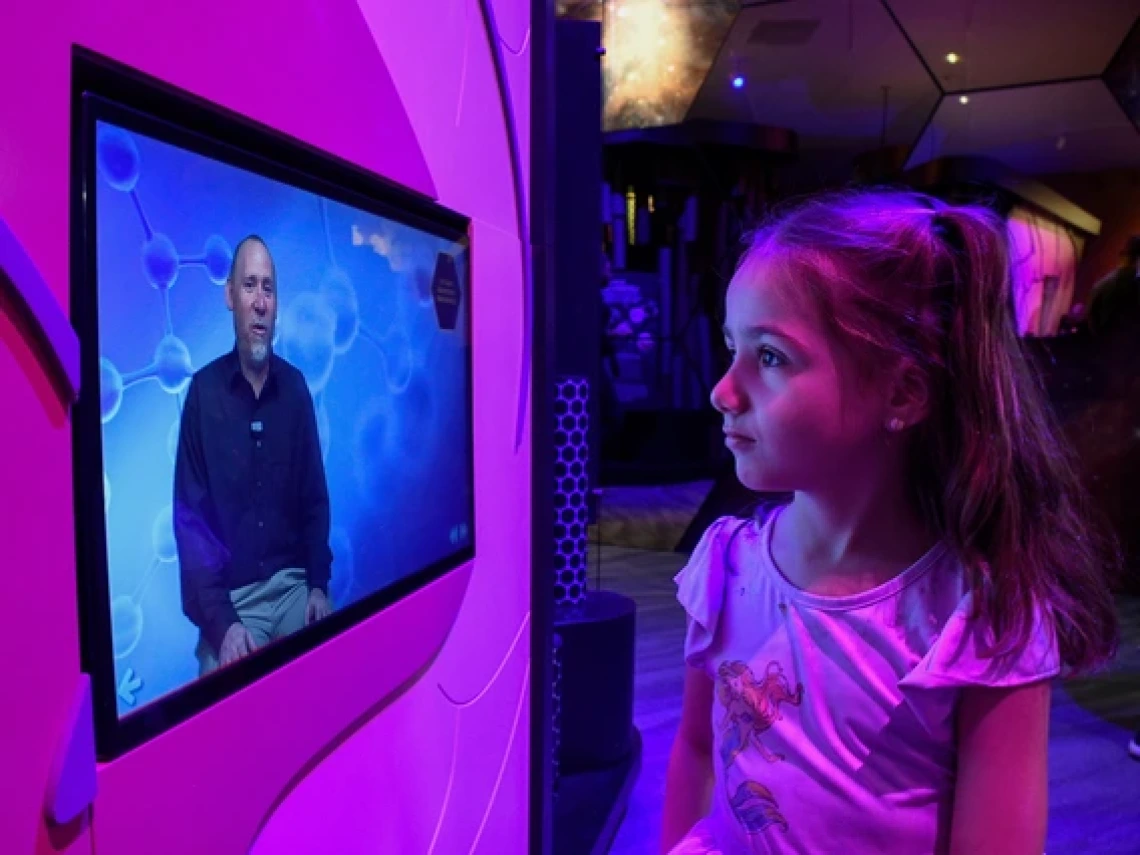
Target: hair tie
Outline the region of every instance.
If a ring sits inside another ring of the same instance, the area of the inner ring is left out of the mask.
[[[936,211],[932,219],[932,229],[937,238],[949,249],[956,253],[964,252],[964,242],[961,231],[956,223],[942,211]]]
[[[936,253],[933,260],[934,264],[935,288],[932,301],[948,330],[953,323],[953,318],[959,307],[961,275],[959,268],[959,259],[965,255],[965,243],[961,229],[953,219],[942,211],[936,211],[931,222],[932,231],[938,241],[947,250],[946,254]]]

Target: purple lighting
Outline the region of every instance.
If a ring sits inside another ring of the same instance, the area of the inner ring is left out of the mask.
[[[743,88],[745,84],[745,80],[743,76],[739,75],[735,75],[732,80],[732,87],[739,90]]]

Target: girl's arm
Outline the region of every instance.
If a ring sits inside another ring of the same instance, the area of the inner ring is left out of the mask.
[[[667,774],[662,839],[662,853],[668,853],[709,810],[714,777],[712,762],[713,740],[711,717],[714,691],[714,683],[708,675],[693,666],[686,666],[686,673],[680,726],[671,752]]]
[[[957,716],[958,746],[958,767],[951,838],[951,855],[1042,855],[1046,837],[1048,804],[1047,785],[1048,734],[1051,692],[1050,682],[1043,681],[1015,688],[968,687],[963,690]]]

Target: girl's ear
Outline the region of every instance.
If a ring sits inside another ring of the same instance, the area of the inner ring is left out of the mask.
[[[896,368],[893,374],[891,391],[887,403],[887,414],[885,423],[910,427],[917,425],[926,419],[930,413],[932,396],[928,374],[909,359],[904,359]]]

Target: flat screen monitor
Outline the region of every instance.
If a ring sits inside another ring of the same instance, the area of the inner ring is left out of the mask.
[[[467,220],[428,200],[159,84],[98,64],[78,64],[74,99],[72,317],[81,338],[82,386],[73,421],[83,665],[94,677],[100,754],[110,757],[217,702],[474,556],[469,242]]]

